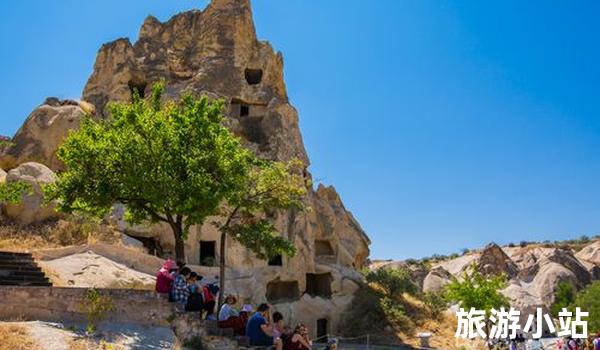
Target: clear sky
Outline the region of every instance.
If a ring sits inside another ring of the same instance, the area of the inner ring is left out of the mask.
[[[311,170],[316,180],[335,185],[347,206],[372,238],[372,258],[403,258],[455,252],[466,247],[479,247],[491,241],[503,243],[531,240],[560,239],[600,234],[600,1],[560,1],[326,0],[254,0],[254,16],[259,37],[270,41],[285,57],[285,76],[291,101],[299,109],[301,129],[312,164]],[[180,10],[205,7],[206,1],[175,0],[31,1],[4,1],[0,15],[0,106],[0,134],[12,135],[33,108],[49,96],[78,98],[91,70],[100,44],[124,36],[135,38],[143,19],[150,13],[164,21]]]

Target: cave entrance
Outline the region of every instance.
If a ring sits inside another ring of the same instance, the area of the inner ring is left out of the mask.
[[[271,303],[275,303],[290,302],[298,300],[300,296],[299,293],[299,287],[297,281],[282,281],[277,279],[268,283],[266,293],[266,299]]]
[[[203,266],[216,266],[216,241],[200,241],[199,264]]]
[[[326,298],[331,298],[332,294],[331,285],[333,279],[331,273],[327,273],[319,274],[308,273],[306,276],[306,293],[314,297],[316,296]]]
[[[335,255],[333,248],[330,242],[326,240],[318,240],[316,241],[315,242],[315,252],[316,256],[330,256]]]
[[[145,91],[147,84],[147,82],[130,80],[128,83],[128,85],[132,99],[133,101],[133,96],[137,93],[141,99],[145,98]]]
[[[282,255],[276,255],[268,260],[268,265],[271,266],[281,266],[283,265],[282,260]]]
[[[318,342],[325,342],[329,339],[327,339],[329,333],[328,330],[328,320],[324,318],[317,320],[316,331],[316,339],[314,339]]]
[[[124,233],[128,236],[141,242],[145,249],[147,249],[148,253],[155,256],[163,258],[165,257],[165,253],[161,245],[159,240],[153,237],[149,237],[137,236],[131,232],[127,231]]]
[[[262,79],[263,75],[263,73],[262,69],[254,69],[249,68],[245,69],[245,78],[248,84],[251,85],[255,85],[260,83]]]

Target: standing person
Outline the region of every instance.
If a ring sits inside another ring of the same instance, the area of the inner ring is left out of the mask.
[[[308,332],[308,328],[302,324],[298,324],[295,329],[293,335],[289,339],[288,343],[286,345],[286,350],[310,350],[312,347],[312,342],[309,337]]]
[[[164,263],[157,273],[155,291],[160,294],[169,294],[172,288],[173,283],[176,276],[177,267],[174,261],[169,258]]]
[[[173,301],[180,305],[185,306],[190,293],[190,291],[188,287],[187,280],[191,274],[191,270],[187,267],[183,267],[180,271],[173,284],[172,290],[171,292]]]
[[[215,284],[208,284],[202,288],[204,304],[203,302],[203,308],[206,312],[206,320],[217,320],[217,318],[213,315],[216,304],[216,296],[219,291],[219,287]]]
[[[249,318],[246,328],[246,334],[250,339],[250,345],[255,346],[275,346],[275,350],[282,350],[282,343],[280,338],[275,339],[274,337],[272,320],[270,316],[270,306],[264,303],[259,305],[255,314]]]
[[[234,306],[237,302],[237,300],[235,296],[230,294],[225,298],[225,302],[222,306],[220,312],[219,310],[219,315],[218,319],[221,323],[221,321],[226,321],[231,318],[234,317],[238,317],[239,315],[238,311],[234,308]]]

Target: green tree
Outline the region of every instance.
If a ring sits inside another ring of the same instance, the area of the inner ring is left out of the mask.
[[[9,183],[3,182],[0,185],[0,203],[15,203],[20,201],[24,192],[29,192],[32,190],[30,185],[25,182],[13,182]]]
[[[588,329],[592,332],[596,332],[600,331],[600,281],[596,281],[585,288],[578,293],[574,301],[569,309],[574,312],[576,307],[580,307],[582,311],[589,312],[589,316],[587,317],[588,325]]]
[[[485,276],[478,271],[475,265],[471,265],[470,271],[464,273],[462,280],[455,278],[445,287],[445,296],[449,301],[458,303],[460,307],[467,309],[473,308],[488,312],[492,309],[498,309],[509,305],[508,299],[499,291],[506,287],[506,278],[504,275],[492,276]]]
[[[402,298],[402,293],[407,293],[414,296],[418,291],[418,288],[412,280],[412,278],[410,270],[406,268],[400,268],[382,267],[377,269],[368,271],[365,275],[365,277],[368,283],[373,283],[380,287],[388,297],[395,298]]]
[[[563,308],[567,308],[574,303],[576,296],[576,290],[572,284],[564,281],[559,283],[555,292],[555,297],[554,302],[551,307],[551,311],[554,316],[558,318],[558,314]]]
[[[80,211],[91,213],[101,217],[110,211],[116,202],[126,205],[126,221],[136,224],[146,221],[167,223],[174,235],[176,259],[185,261],[184,242],[191,226],[202,224],[207,217],[216,213],[225,199],[232,194],[240,192],[240,185],[247,181],[256,159],[223,124],[222,110],[224,105],[222,101],[209,101],[207,97],[195,98],[190,94],[185,94],[178,101],[160,102],[165,86],[155,83],[150,100],[141,99],[136,92],[132,103],[113,103],[109,104],[111,119],[96,121],[86,117],[78,131],[70,133],[58,152],[58,157],[65,163],[67,170],[59,175],[59,180],[51,191],[53,198],[57,198],[61,209],[67,212]]]
[[[223,291],[225,284],[226,245],[228,236],[253,251],[257,257],[267,260],[278,255],[294,256],[296,250],[292,243],[283,237],[281,235],[271,221],[267,219],[266,214],[286,210],[292,210],[297,211],[306,209],[302,200],[306,193],[306,184],[302,172],[303,164],[296,159],[286,163],[263,160],[257,160],[250,172],[248,177],[238,184],[237,191],[232,192],[228,197],[219,214],[224,219],[214,223],[220,232],[220,281]],[[223,304],[223,293],[219,293],[219,307]]]

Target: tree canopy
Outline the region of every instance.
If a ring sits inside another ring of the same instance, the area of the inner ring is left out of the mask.
[[[61,174],[53,192],[55,198],[59,199],[60,208],[68,212],[78,210],[102,216],[110,211],[115,202],[126,204],[126,220],[131,223],[139,223],[145,221],[166,223],[172,228],[176,241],[176,254],[178,259],[184,259],[184,241],[191,226],[203,223],[207,217],[217,213],[225,199],[238,192],[255,166],[261,162],[223,125],[222,111],[224,104],[221,100],[210,100],[206,97],[196,98],[186,93],[177,101],[161,102],[164,85],[155,83],[149,100],[141,99],[138,94],[134,94],[132,103],[109,103],[110,118],[102,120],[84,119],[79,130],[70,133],[58,151],[58,156],[65,164],[67,170]]]

